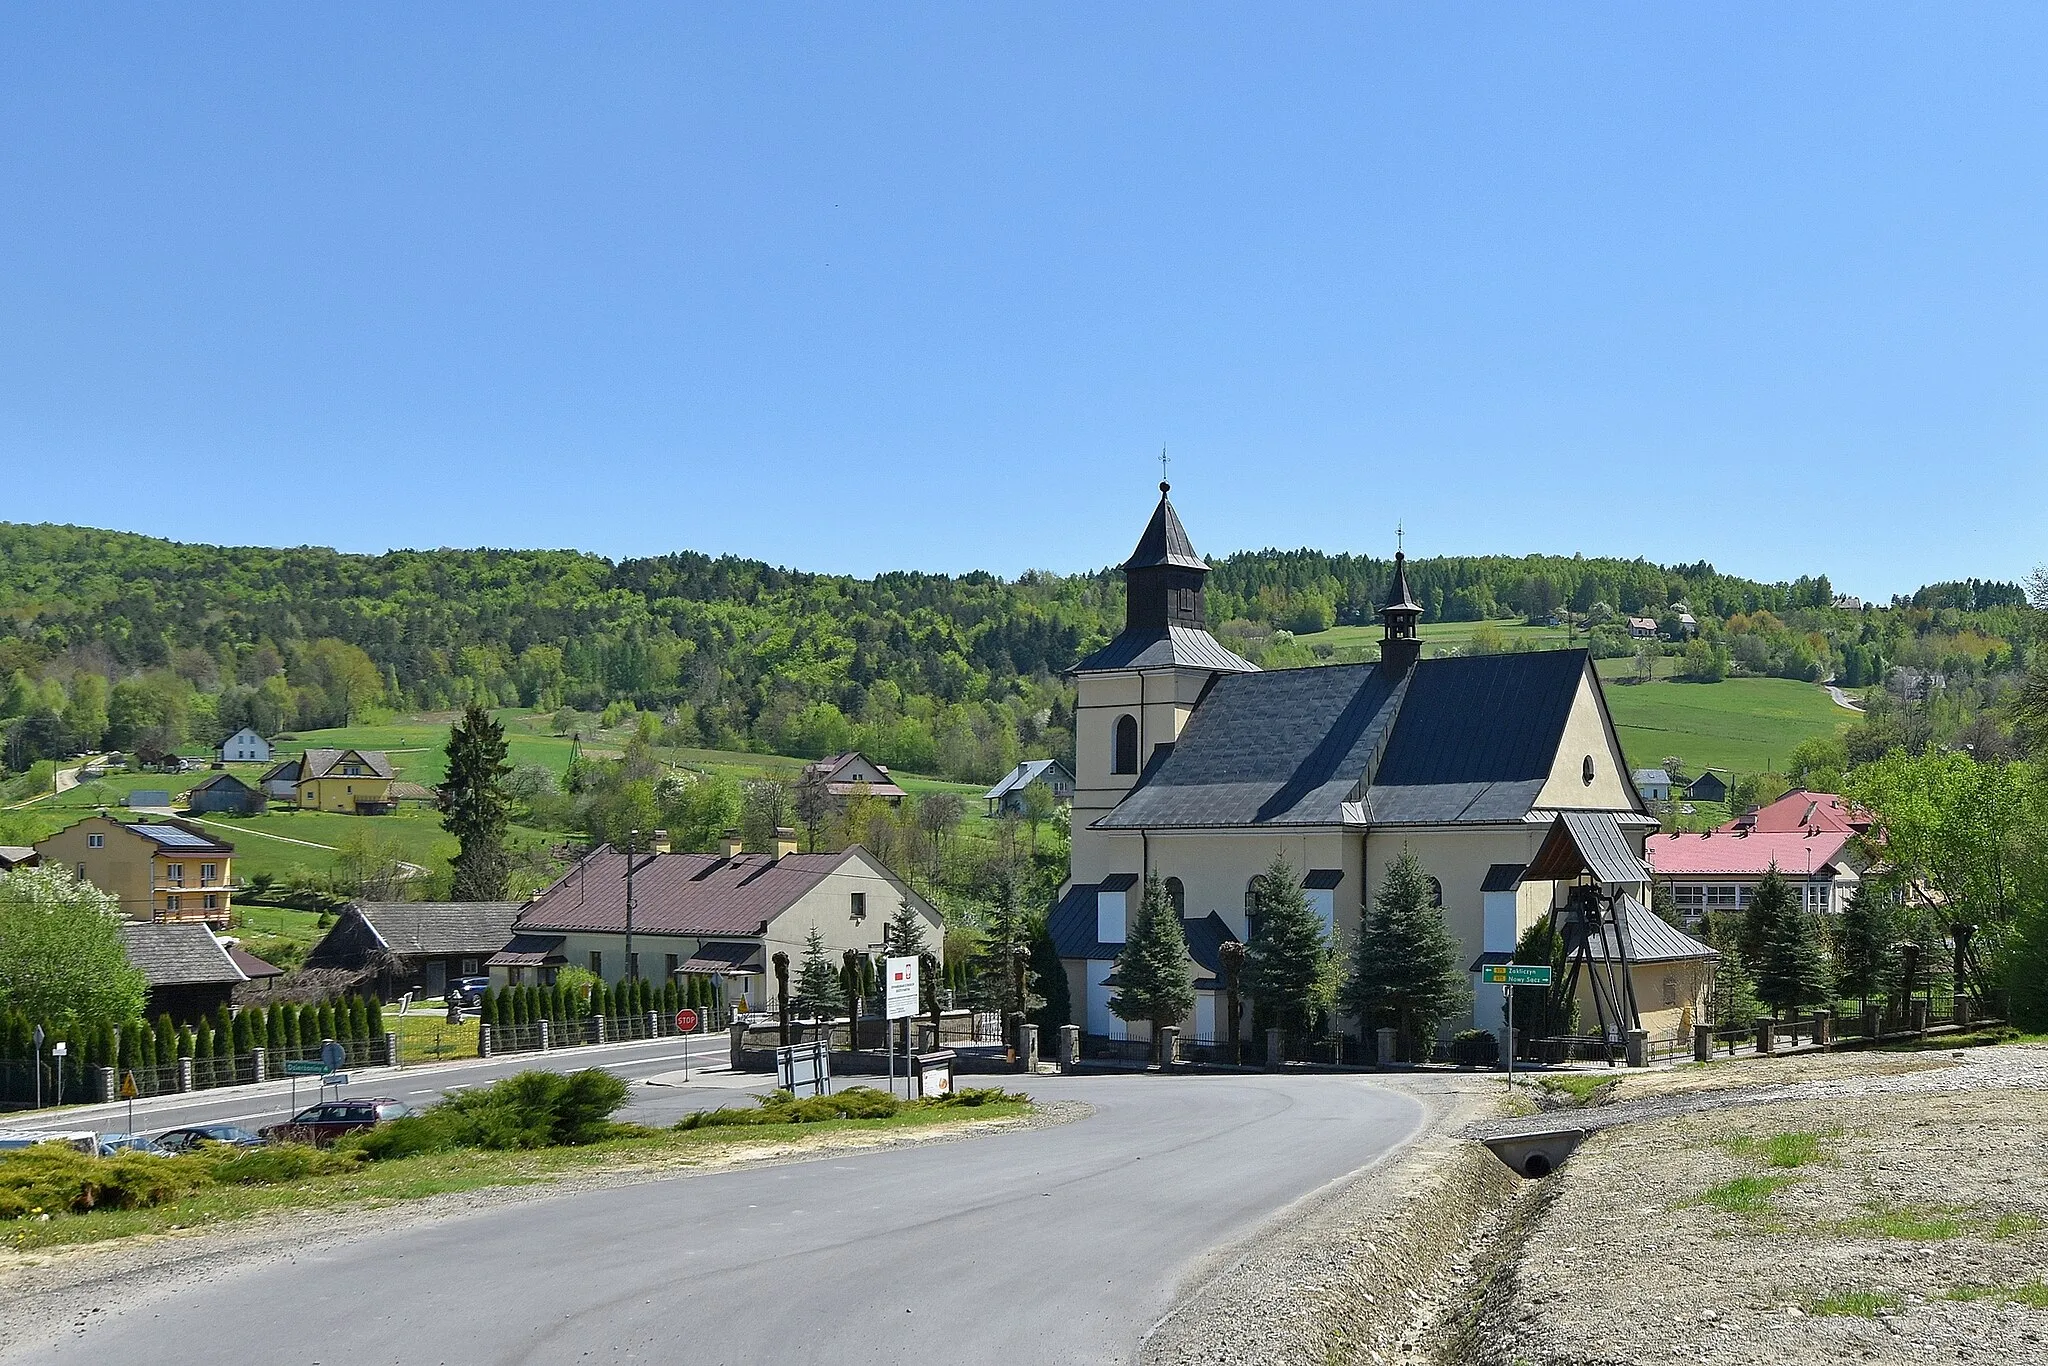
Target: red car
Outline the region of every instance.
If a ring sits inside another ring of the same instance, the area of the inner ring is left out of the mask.
[[[417,1114],[413,1108],[393,1098],[364,1098],[329,1101],[309,1107],[285,1122],[259,1129],[260,1136],[267,1141],[306,1143],[322,1147],[328,1146],[346,1134],[373,1128],[380,1124]]]

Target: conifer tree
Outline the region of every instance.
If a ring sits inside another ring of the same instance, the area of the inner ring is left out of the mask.
[[[180,1054],[178,1033],[168,1013],[160,1013],[155,1026],[156,1050],[160,1065],[172,1064]]]
[[[1047,1047],[1055,1030],[1071,1022],[1071,995],[1065,966],[1059,957],[1045,917],[1034,916],[1031,923],[1029,967],[1031,990],[1041,1003],[1031,1012],[1031,1019],[1041,1030],[1041,1047]]]
[[[1524,1040],[1554,1037],[1575,1032],[1576,1000],[1570,999],[1565,951],[1552,919],[1547,915],[1530,926],[1519,938],[1513,961],[1519,964],[1551,966],[1552,985],[1514,987],[1514,1031]],[[1504,1052],[1509,1042],[1501,1041]]]
[[[830,1019],[843,1012],[846,1005],[842,985],[829,957],[821,932],[814,926],[809,933],[793,991],[793,1006],[798,1013],[814,1019]]]
[[[1715,1027],[1729,1029],[1746,1028],[1755,1022],[1764,1012],[1748,969],[1737,946],[1731,943],[1721,948],[1722,957],[1716,967],[1712,1005]]]
[[[1796,1014],[1800,1007],[1829,1000],[1833,973],[1816,919],[1794,903],[1772,919],[1772,930],[1754,970],[1758,996],[1772,1008],[1774,1015]]]
[[[1147,877],[1143,899],[1113,968],[1119,986],[1109,1002],[1110,1011],[1126,1021],[1146,1021],[1151,1025],[1154,1054],[1157,1058],[1161,1031],[1184,1020],[1194,1009],[1195,997],[1183,927],[1159,876],[1154,872]]]
[[[1773,859],[1755,888],[1749,905],[1743,909],[1736,946],[1747,964],[1754,968],[1761,964],[1766,952],[1766,944],[1778,931],[1778,921],[1795,906],[1794,893]]]
[[[1323,977],[1329,946],[1324,926],[1300,888],[1298,876],[1284,858],[1278,856],[1254,882],[1250,915],[1256,927],[1247,951],[1243,986],[1288,1036],[1298,1041],[1307,1029]]]
[[[233,1020],[229,1006],[223,1002],[217,1007],[213,1023],[215,1036],[215,1047],[218,1055],[224,1057],[233,1056],[234,1050]]]
[[[451,731],[447,745],[447,775],[437,794],[444,828],[458,839],[459,850],[452,862],[451,898],[460,901],[503,900],[511,870],[506,842],[510,806],[503,786],[511,770],[503,728],[480,703],[471,702]]]
[[[374,995],[362,997],[365,1019],[365,1035],[372,1040],[381,1040],[386,1031],[382,1015],[382,1002]]]
[[[1389,867],[1360,934],[1355,953],[1353,973],[1344,993],[1344,1004],[1366,1027],[1395,1027],[1416,1054],[1426,1057],[1444,1019],[1470,1006],[1470,993],[1459,959],[1458,943],[1445,926],[1442,908],[1435,905],[1428,876],[1413,853],[1405,848]]]
[[[479,1024],[497,1027],[498,991],[494,988],[486,988],[479,1001]]]
[[[885,926],[883,934],[884,955],[888,957],[918,956],[929,951],[927,923],[905,894],[900,900],[899,905]]]
[[[1882,995],[1897,933],[1896,920],[1889,900],[1881,889],[1864,882],[1853,891],[1835,928],[1836,960],[1840,973],[1840,989],[1847,995],[1856,997],[1867,1010],[1870,998]]]

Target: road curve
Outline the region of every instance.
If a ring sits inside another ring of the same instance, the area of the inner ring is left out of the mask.
[[[1100,1363],[1132,1361],[1142,1335],[1223,1249],[1305,1194],[1384,1155],[1420,1129],[1421,1105],[1358,1076],[1036,1078],[1029,1088],[1045,1099],[1084,1099],[1095,1113],[1077,1122],[968,1141],[865,1153],[576,1194],[432,1222],[209,1276],[193,1270],[7,1356],[10,1362],[143,1366],[230,1362],[555,1363],[632,1360],[730,1366],[800,1363]]]

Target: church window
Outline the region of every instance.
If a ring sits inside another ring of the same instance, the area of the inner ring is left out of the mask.
[[[1442,908],[1444,904],[1442,884],[1440,880],[1431,876],[1428,880],[1431,898],[1430,905],[1436,908]]]
[[[1120,717],[1115,724],[1112,772],[1116,774],[1135,774],[1138,770],[1138,751],[1139,747],[1138,724],[1134,716],[1127,714]]]
[[[1595,779],[1595,764],[1592,756],[1588,755],[1583,758],[1582,769],[1582,782],[1586,785],[1591,785]]]
[[[1181,879],[1174,877],[1165,878],[1164,890],[1177,918],[1185,918],[1186,914],[1184,885]]]

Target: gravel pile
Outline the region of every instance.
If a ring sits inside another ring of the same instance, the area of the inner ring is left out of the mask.
[[[1854,1063],[1834,1059],[1822,1078],[1715,1092],[1687,1091],[1625,1103],[1636,1122],[1600,1128],[1546,1188],[1525,1226],[1519,1260],[1497,1278],[1477,1326],[1447,1361],[1536,1366],[1761,1366],[1765,1363],[1991,1361],[2008,1364],[2048,1362],[2048,1048],[1979,1049],[1914,1069],[1875,1057],[1858,1076]],[[1713,1100],[1713,1108],[1658,1111]]]

